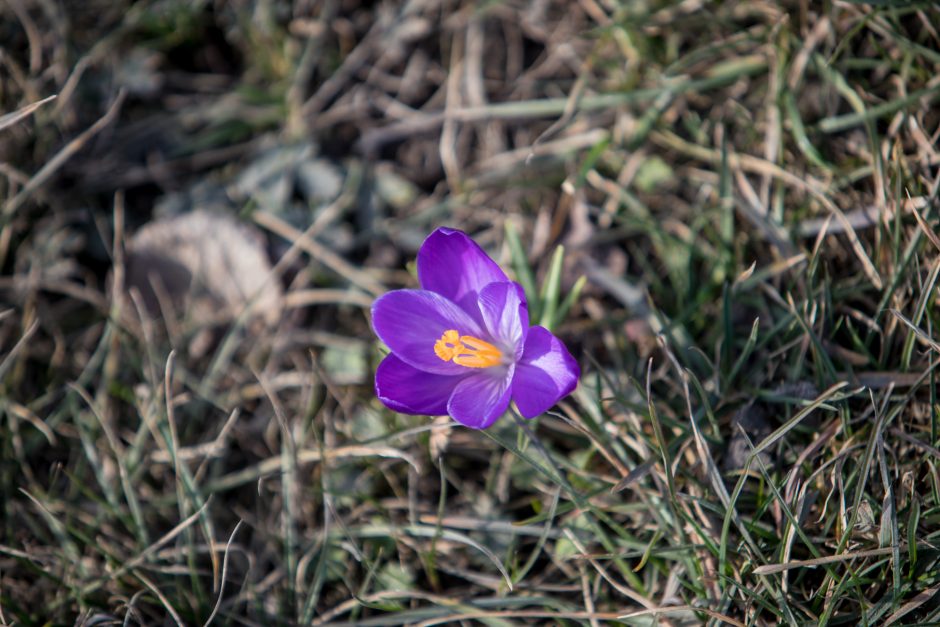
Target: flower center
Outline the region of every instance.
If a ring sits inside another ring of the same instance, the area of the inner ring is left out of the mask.
[[[459,365],[471,368],[485,368],[499,365],[502,361],[502,352],[491,344],[473,336],[465,335],[461,336],[457,331],[452,329],[444,332],[434,345],[435,354],[443,361],[452,361]]]

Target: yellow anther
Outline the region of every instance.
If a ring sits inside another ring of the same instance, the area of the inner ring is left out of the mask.
[[[446,330],[434,345],[435,354],[444,361],[452,361],[459,365],[471,368],[486,368],[502,363],[502,354],[500,350],[491,344],[473,336],[465,335],[461,336],[456,330]]]
[[[434,346],[435,354],[441,359],[445,361],[449,361],[459,354],[459,352],[463,347],[460,341],[459,333],[455,330],[447,330],[437,341]]]

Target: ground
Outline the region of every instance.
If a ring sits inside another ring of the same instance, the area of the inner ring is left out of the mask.
[[[356,625],[449,624],[940,624],[940,507],[937,303],[940,160],[940,10],[930,2],[521,1],[183,0],[11,0],[0,7],[0,550],[0,623],[22,625],[109,624]],[[386,352],[370,329],[370,304],[386,290],[417,286],[414,259],[423,238],[440,225],[464,229],[526,288],[533,320],[551,327],[581,364],[579,388],[551,411],[529,422],[511,411],[487,431],[469,430],[443,418],[397,414],[375,399],[371,376]]]

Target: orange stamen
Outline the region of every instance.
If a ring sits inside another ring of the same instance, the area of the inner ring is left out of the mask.
[[[446,330],[434,345],[435,354],[444,361],[452,361],[459,365],[471,368],[486,368],[502,363],[502,354],[500,350],[491,344],[473,336],[465,335],[461,336],[456,330]]]
[[[447,330],[437,341],[434,346],[435,354],[442,360],[449,361],[458,355],[463,346],[461,345],[459,333],[455,330]]]

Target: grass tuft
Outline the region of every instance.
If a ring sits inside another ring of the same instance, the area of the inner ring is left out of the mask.
[[[193,2],[162,0],[68,3],[21,0],[0,7],[0,489],[0,624],[430,625],[463,623],[598,625],[940,624],[940,422],[937,287],[940,274],[939,9],[927,2],[752,3],[591,0],[529,3]],[[370,303],[386,290],[416,286],[412,263],[423,238],[438,225],[465,229],[507,269],[526,291],[531,318],[565,339],[584,373],[576,392],[531,422],[511,412],[484,433],[448,421],[392,413],[374,398],[372,374],[383,353],[369,328]],[[262,317],[225,267],[192,273],[213,249],[239,256],[235,242],[164,246],[169,267],[145,294],[131,274],[141,255],[133,237],[144,226],[196,211],[223,215],[270,264],[259,282],[273,289]]]

